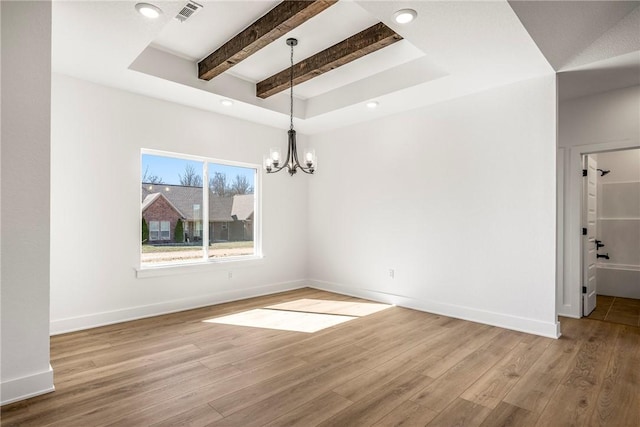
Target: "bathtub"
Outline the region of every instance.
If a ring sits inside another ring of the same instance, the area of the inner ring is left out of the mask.
[[[599,263],[596,265],[597,289],[597,294],[629,298],[640,299],[640,266],[634,265],[617,264],[611,263]]]

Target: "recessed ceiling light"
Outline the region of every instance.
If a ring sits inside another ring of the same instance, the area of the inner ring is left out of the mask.
[[[376,101],[371,101],[366,104],[366,106],[370,109],[374,109],[378,107],[379,103]]]
[[[221,104],[226,107],[229,107],[233,105],[233,101],[232,101],[228,99],[224,99],[220,101]]]
[[[150,19],[155,19],[159,17],[162,13],[161,9],[154,5],[147,3],[139,3],[134,6],[138,12],[144,16]]]
[[[406,24],[412,21],[416,18],[417,14],[416,10],[410,9],[402,9],[397,11],[396,11],[393,16],[395,21],[400,24]]]

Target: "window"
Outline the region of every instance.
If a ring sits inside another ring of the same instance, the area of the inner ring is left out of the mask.
[[[161,233],[160,238],[162,240],[170,240],[170,222],[168,221],[161,221],[160,224],[160,229]]]
[[[144,267],[172,264],[196,263],[252,257],[260,254],[256,242],[259,238],[256,224],[259,224],[256,199],[258,187],[258,165],[250,165],[177,154],[143,150],[141,157],[141,219],[142,227],[140,265]]]
[[[157,221],[150,221],[149,224],[149,229],[150,233],[149,238],[150,241],[155,241],[160,240],[159,229],[159,222]]]

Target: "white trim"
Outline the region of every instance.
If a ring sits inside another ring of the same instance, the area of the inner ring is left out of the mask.
[[[309,286],[313,288],[362,298],[426,312],[495,326],[556,339],[560,337],[560,322],[543,322],[538,320],[476,309],[469,307],[455,305],[426,300],[419,300],[410,297],[361,288],[355,288],[318,280],[308,280]]]
[[[205,156],[159,150],[143,148],[141,150],[141,154],[155,155],[160,156],[178,158],[188,160],[199,161],[222,164],[224,165],[242,167],[252,169],[256,169],[256,174],[262,169],[262,165],[251,163],[241,162],[223,159],[219,159]]]
[[[259,286],[251,288],[219,292],[197,297],[174,300],[158,303],[92,314],[70,318],[53,320],[50,323],[50,334],[55,335],[118,323],[150,317],[224,303],[307,287],[307,282],[303,280]]]
[[[561,313],[566,311],[563,292],[564,288],[563,284],[565,280],[564,273],[565,272],[564,265],[565,260],[564,241],[564,230],[565,206],[563,202],[566,194],[566,183],[563,172],[567,163],[567,154],[565,148],[558,148],[556,156],[556,163],[557,167],[556,176],[557,181],[556,186],[556,207],[557,211],[556,218],[556,306],[556,313]]]
[[[623,270],[628,271],[640,271],[640,265],[619,264],[611,263],[612,264],[606,263],[601,262],[596,265],[596,268],[601,269]]]
[[[210,162],[205,160],[203,163],[203,181],[202,204],[202,237],[203,259],[208,260],[209,258],[209,250],[211,243],[209,225],[210,220],[209,215],[209,179],[208,166]],[[205,242],[209,242],[206,245]]]
[[[600,184],[605,185],[609,185],[628,184],[636,184],[640,183],[640,181],[609,181],[607,182],[601,182]],[[626,150],[618,150],[621,151],[628,151]]]
[[[49,368],[45,371],[30,375],[2,382],[0,396],[0,405],[3,405],[55,391],[53,380],[53,370],[50,364]]]

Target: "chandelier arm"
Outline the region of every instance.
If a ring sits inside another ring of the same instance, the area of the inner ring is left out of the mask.
[[[292,136],[290,136],[290,144],[292,160],[297,166],[302,168],[302,167],[299,161],[297,153],[297,150],[296,135],[294,130]]]
[[[276,173],[280,171],[286,167],[288,166],[285,164],[282,165],[284,166],[276,167],[271,166],[271,171],[267,171],[267,173]]]
[[[305,168],[301,166],[300,165],[300,170],[305,173],[308,174],[312,174],[316,171],[315,170],[313,171],[309,170],[312,168]]]

